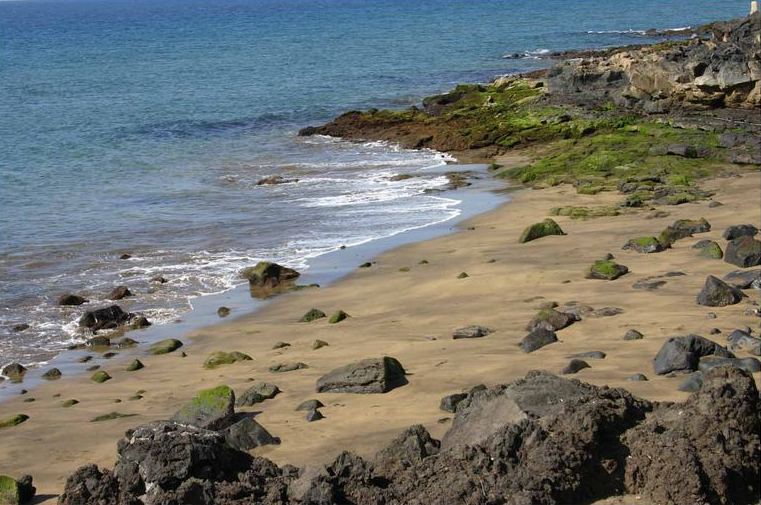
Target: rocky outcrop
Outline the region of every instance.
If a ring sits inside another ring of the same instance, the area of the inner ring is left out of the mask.
[[[687,108],[700,109],[719,107],[758,108],[761,104],[761,42],[758,37],[761,26],[761,17],[757,14],[742,20],[715,26],[709,39],[698,38],[682,43],[626,49],[609,54],[568,60],[549,70],[548,86],[551,93],[575,102],[599,102],[612,101],[618,105],[650,112],[664,112],[675,109]]]
[[[316,468],[279,467],[269,461],[231,448],[220,433],[166,422],[147,424],[127,433],[118,446],[119,457],[113,472],[90,465],[79,469],[67,481],[59,505],[217,504],[318,505],[346,503],[369,505],[440,504],[553,505],[590,502],[623,494],[639,494],[645,503],[682,505],[707,504],[749,505],[757,501],[761,487],[761,447],[758,391],[749,373],[730,367],[720,367],[704,372],[701,386],[686,402],[658,404],[639,399],[622,389],[594,386],[536,371],[511,384],[473,389],[459,402],[451,427],[439,442],[420,425],[407,429],[369,460],[344,451],[329,464]]]

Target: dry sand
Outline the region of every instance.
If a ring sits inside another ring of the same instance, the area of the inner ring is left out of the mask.
[[[377,258],[377,263],[331,286],[286,294],[259,312],[188,335],[187,355],[140,356],[147,368],[134,373],[123,372],[124,362],[99,360],[114,379],[101,385],[90,382],[87,374],[42,385],[25,395],[37,401],[22,404],[23,396],[0,404],[0,417],[23,412],[32,417],[25,424],[0,431],[0,472],[17,476],[30,472],[41,495],[54,495],[62,490],[66,475],[88,461],[110,467],[115,459],[116,440],[131,426],[167,417],[199,389],[227,383],[240,393],[254,380],[275,383],[284,393],[251,409],[262,412],[256,418],[284,443],[254,451],[279,463],[308,464],[327,462],[343,449],[370,455],[408,425],[421,423],[438,437],[447,429],[449,415],[438,408],[440,397],[480,383],[493,384],[509,382],[536,368],[559,372],[573,353],[598,350],[607,353],[605,360],[588,360],[592,367],[579,372],[578,379],[627,389],[650,400],[683,400],[687,395],[676,390],[682,379],[654,376],[650,361],[667,337],[694,332],[705,336],[715,326],[724,333],[711,338],[723,343],[728,332],[740,326],[758,327],[759,319],[744,312],[760,298],[756,291],[742,304],[724,308],[699,307],[694,300],[708,274],[723,275],[736,268],[722,261],[701,258],[691,246],[701,238],[719,239],[726,226],[742,223],[761,224],[761,173],[706,181],[724,206],[709,208],[707,202],[660,208],[668,217],[653,218],[653,211],[583,221],[556,217],[567,234],[518,245],[517,239],[525,226],[544,219],[555,205],[609,205],[621,198],[618,194],[579,195],[570,187],[515,191],[512,202],[467,222],[459,233],[393,250]],[[384,395],[314,394],[315,380],[329,370],[355,360],[386,355],[397,357],[409,372],[409,384]],[[576,301],[598,308],[609,306],[625,309],[623,314],[612,317],[589,317],[559,332],[560,342],[526,355],[517,346],[538,306],[546,301]],[[671,251],[648,255],[620,250],[628,238],[657,233],[678,218],[702,218],[710,220],[714,231],[678,242]],[[632,272],[613,282],[584,279],[585,268],[609,251]],[[201,367],[206,356],[217,350],[247,352],[254,360],[207,371]],[[342,308],[353,317],[333,326],[324,319],[309,324],[296,321],[313,306],[329,313]],[[318,398],[326,404],[323,421],[307,423],[294,406],[309,398]],[[482,339],[451,340],[452,329],[469,324],[487,325],[497,331]],[[635,280],[679,270],[689,275],[669,278],[665,286],[655,291],[632,289]],[[292,361],[308,363],[308,369],[278,374],[267,371],[271,364]],[[90,418],[113,411],[137,416],[92,424]],[[630,327],[645,333],[642,341],[625,341],[621,338]],[[638,371],[647,374],[649,382],[630,382],[625,379]],[[331,344],[316,351],[310,346],[316,338]],[[73,397],[82,403],[65,409],[60,402]],[[278,340],[292,344],[283,350],[271,350]],[[127,400],[139,390],[145,390],[143,400]],[[463,271],[469,278],[456,278]]]

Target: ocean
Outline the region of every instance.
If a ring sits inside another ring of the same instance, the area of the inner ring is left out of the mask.
[[[238,271],[264,258],[305,270],[310,260],[345,245],[349,247],[457,217],[460,200],[438,190],[446,186],[440,167],[453,159],[439,152],[406,150],[380,143],[350,143],[328,138],[296,136],[301,127],[323,123],[346,109],[405,108],[461,82],[487,82],[497,75],[533,70],[549,64],[541,55],[551,51],[647,42],[642,30],[677,28],[746,15],[749,1],[641,0],[635,3],[606,0],[467,0],[43,0],[0,1],[0,365],[16,360],[26,365],[46,361],[83,338],[75,323],[83,310],[103,306],[112,287],[126,284],[135,296],[120,302],[127,310],[144,312],[154,323],[170,323],[188,311],[195,297],[226,291],[241,283]],[[57,307],[57,296],[67,292],[80,293],[91,301],[80,307]],[[258,180],[273,174],[298,181],[279,185],[257,185]],[[390,180],[399,173],[419,176],[401,181]],[[150,282],[156,275],[166,277],[167,284]],[[13,330],[21,322],[30,326],[24,331]]]

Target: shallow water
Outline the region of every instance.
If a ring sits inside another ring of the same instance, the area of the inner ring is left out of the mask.
[[[0,184],[0,363],[17,360],[27,364],[49,359],[71,342],[82,340],[75,323],[83,309],[102,305],[113,286],[127,284],[136,296],[122,303],[125,308],[144,312],[155,322],[170,322],[190,309],[192,297],[227,290],[240,283],[236,272],[260,259],[272,259],[299,268],[320,254],[452,218],[460,212],[457,197],[425,191],[446,184],[439,169],[449,159],[440,153],[403,150],[379,143],[351,144],[325,138],[298,138],[298,128],[323,122],[349,108],[406,107],[462,81],[487,81],[495,75],[530,70],[547,64],[538,57],[547,51],[643,42],[639,29],[680,27],[745,14],[747,1],[639,1],[634,9],[604,0],[559,1],[359,0],[181,0],[0,1]],[[63,309],[54,305],[57,295],[71,290],[92,300],[84,307]],[[258,179],[275,173],[299,182],[258,187]],[[389,177],[407,172],[420,177],[394,182]],[[149,282],[157,274],[170,280],[161,286]],[[13,324],[30,323],[27,331],[12,332]],[[518,59],[502,58],[515,53],[526,54]]]

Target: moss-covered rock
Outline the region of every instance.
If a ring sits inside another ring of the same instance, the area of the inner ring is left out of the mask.
[[[328,342],[318,339],[316,339],[312,344],[312,348],[313,350],[317,350],[323,347],[329,346]]]
[[[254,297],[261,298],[269,296],[278,292],[292,288],[296,279],[300,276],[300,273],[294,270],[272,262],[263,261],[252,267],[247,268],[241,271],[241,277],[248,280],[251,293]]]
[[[622,249],[629,250],[633,250],[640,253],[655,253],[663,251],[664,247],[656,237],[648,236],[629,239]]]
[[[628,267],[619,264],[612,260],[597,260],[590,268],[586,276],[588,279],[614,280],[628,273],[629,271]]]
[[[21,498],[21,491],[18,482],[12,477],[5,475],[0,475],[0,505],[19,505],[22,503]]]
[[[91,377],[91,381],[95,382],[100,384],[112,379],[112,378],[107,372],[103,371],[96,371]]]
[[[526,228],[519,239],[519,243],[524,243],[548,236],[553,235],[567,235],[554,220],[548,218],[542,222],[533,224]]]
[[[337,312],[333,313],[330,317],[328,323],[333,324],[339,323],[352,316],[342,310],[338,310]]]
[[[138,359],[134,359],[129,363],[125,369],[126,371],[131,372],[139,370],[143,368],[144,368],[144,364],[139,360]]]
[[[114,411],[110,413],[94,417],[89,422],[100,422],[136,416],[136,414],[126,414]]]
[[[158,342],[150,346],[149,350],[150,354],[155,355],[162,355],[167,354],[173,352],[183,346],[182,342],[176,339],[166,339]]]
[[[313,308],[303,315],[299,321],[302,322],[311,322],[315,320],[327,317],[325,313],[319,309]]]
[[[229,386],[223,385],[217,387],[200,391],[191,401],[184,406],[172,417],[173,421],[183,424],[190,424],[205,429],[215,430],[223,428],[230,423],[234,414],[235,394]]]
[[[0,429],[16,426],[28,420],[30,416],[23,414],[18,414],[10,416],[4,418],[0,418]]]
[[[69,408],[80,403],[78,400],[74,399],[69,399],[62,402],[61,401],[61,406],[65,408]]]
[[[22,365],[18,363],[12,363],[5,366],[2,370],[2,375],[8,378],[11,382],[16,383],[22,382],[23,378],[27,371],[27,368]]]
[[[718,243],[714,241],[712,241],[704,247],[699,250],[699,256],[711,259],[722,259],[724,254],[722,249]]]
[[[761,265],[761,242],[749,236],[742,236],[728,242],[724,258],[725,261],[734,265],[745,268]]]
[[[241,361],[252,361],[251,357],[243,353],[235,351],[231,352],[226,352],[220,351],[212,354],[206,359],[203,366],[207,369],[213,369],[223,365],[232,364]]]
[[[611,206],[592,207],[580,206],[565,206],[563,207],[555,207],[551,209],[550,214],[554,216],[564,216],[569,217],[572,219],[589,219],[602,217],[617,216],[621,214],[621,210],[619,208]]]
[[[462,273],[458,274],[457,278],[460,279],[468,278],[470,276],[465,272],[460,272]]]
[[[46,371],[46,372],[42,374],[42,378],[48,380],[56,380],[61,378],[62,376],[62,372],[57,368],[53,368]]]

